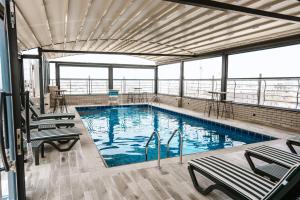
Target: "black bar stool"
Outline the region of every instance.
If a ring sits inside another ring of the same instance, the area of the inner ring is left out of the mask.
[[[231,115],[233,120],[234,118],[233,103],[233,101],[229,100],[221,100],[221,104],[223,105],[221,117],[223,117],[224,112],[225,113],[224,118],[225,116],[225,120],[228,115],[229,117],[229,119]]]

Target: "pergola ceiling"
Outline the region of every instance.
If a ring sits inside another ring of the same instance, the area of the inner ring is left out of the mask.
[[[15,0],[16,8],[18,39],[20,50],[25,50],[38,47],[45,49],[95,51],[149,53],[195,55],[268,40],[293,35],[300,34],[300,23],[255,16],[228,11],[222,11],[158,0]],[[223,2],[287,15],[300,16],[300,3],[296,0],[219,0]],[[143,56],[144,58],[158,62],[163,62],[176,59],[179,57],[151,56]],[[47,53],[47,57],[51,58],[62,56],[62,53]]]

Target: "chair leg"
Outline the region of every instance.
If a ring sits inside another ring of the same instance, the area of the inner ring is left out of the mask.
[[[297,154],[297,153],[294,147],[293,148],[293,143],[292,142],[288,140],[286,143],[288,147],[292,153]]]
[[[214,184],[215,185],[211,185],[205,189],[199,186],[198,182],[195,175],[194,170],[192,166],[188,166],[188,170],[192,180],[194,186],[197,191],[204,195],[206,195],[210,193],[210,192],[214,190],[216,185]]]
[[[231,102],[230,104],[232,116],[232,119],[234,119],[234,117],[233,104]]]
[[[41,144],[41,157],[44,158],[45,157],[44,152],[44,144],[45,143]]]
[[[74,138],[72,142],[68,147],[64,148],[59,147],[55,142],[49,141],[44,142],[47,143],[51,145],[56,149],[61,152],[68,151],[74,146],[79,139],[80,138]]]
[[[34,157],[35,165],[39,165],[39,148],[37,147],[38,148],[34,148],[33,151]]]

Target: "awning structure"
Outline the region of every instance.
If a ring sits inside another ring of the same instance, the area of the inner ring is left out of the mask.
[[[239,46],[300,34],[300,22],[264,16],[257,14],[252,14],[227,10],[222,10],[207,6],[187,5],[185,1],[139,0],[15,0],[16,8],[18,39],[20,50],[25,50],[38,47],[45,49],[85,51],[120,52],[148,53],[150,55],[139,55],[145,58],[160,63],[182,58],[185,54],[188,58],[196,55]],[[219,2],[290,16],[300,17],[300,2],[296,0],[221,0]],[[46,53],[47,57],[51,58],[62,56],[62,53]],[[168,54],[164,56],[158,54]]]

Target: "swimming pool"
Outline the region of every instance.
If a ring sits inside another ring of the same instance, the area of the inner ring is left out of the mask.
[[[108,167],[123,165],[132,163],[145,162],[145,145],[153,131],[159,131],[161,140],[161,158],[172,157],[179,156],[179,134],[176,134],[170,144],[169,151],[167,152],[166,144],[172,133],[175,129],[182,130],[183,136],[183,155],[208,151],[264,141],[272,140],[276,138],[249,131],[218,123],[202,119],[197,118],[183,114],[153,106],[143,105],[130,105],[126,106],[108,106],[86,107],[76,107],[84,124],[105,161]],[[148,152],[148,160],[153,160],[157,159],[157,147],[158,141],[156,136],[150,144]]]

